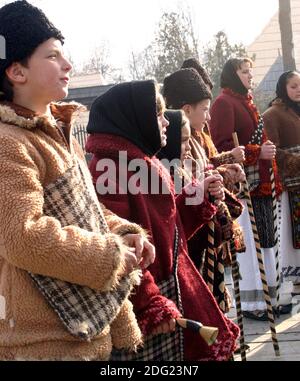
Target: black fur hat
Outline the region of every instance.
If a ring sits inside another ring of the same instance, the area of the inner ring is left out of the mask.
[[[167,107],[173,109],[180,109],[186,104],[195,104],[205,99],[212,99],[212,95],[210,91],[199,74],[195,69],[191,68],[186,68],[175,72],[164,79],[163,90],[163,95],[165,98]]]
[[[202,78],[205,83],[205,84],[209,86],[212,91],[213,87],[213,84],[206,70],[200,63],[196,58],[189,58],[191,59],[186,59],[183,63],[181,69],[188,68],[192,68],[196,69],[199,74]]]
[[[18,62],[30,56],[38,46],[50,38],[54,38],[64,42],[64,38],[60,31],[51,23],[43,12],[43,11],[24,0],[20,0],[8,4],[0,8],[0,36],[4,37],[6,46],[5,53],[5,59],[0,59],[0,82],[3,77],[5,70],[14,62]]]

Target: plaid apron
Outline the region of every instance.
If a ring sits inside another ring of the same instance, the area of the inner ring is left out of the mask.
[[[259,185],[260,183],[259,166],[258,164],[254,164],[256,165],[244,166],[244,170],[249,186],[249,191],[251,192],[255,190]]]
[[[286,177],[283,179],[285,187],[288,191],[289,199],[289,203],[291,214],[292,229],[292,233],[293,245],[294,249],[300,249],[300,176],[295,176],[291,177]],[[300,145],[288,148],[285,148],[284,151],[299,157],[300,155]]]
[[[266,196],[262,197],[251,197],[252,202],[255,219],[257,227],[260,244],[262,248],[273,248],[275,245],[275,232],[273,212],[273,205],[272,196]]]
[[[112,350],[111,361],[183,361],[184,357],[183,331],[181,327],[177,326],[175,332],[153,336],[145,339],[144,346],[137,351],[137,353],[130,353],[123,351]],[[174,264],[173,271],[169,279],[157,284],[162,295],[175,302],[181,312],[183,312],[180,293],[179,283],[177,275],[178,265],[178,242],[179,236],[177,226],[175,228],[174,255]]]
[[[292,235],[293,245],[294,249],[300,249],[300,191],[290,191],[288,192],[289,198],[289,204],[291,212],[292,231]]]
[[[272,197],[266,196],[262,197],[251,197],[255,219],[257,227],[261,248],[271,248],[275,246],[275,230],[274,225],[273,212]],[[244,168],[250,192],[254,191],[260,184],[259,165],[258,163],[250,166],[245,166]],[[250,140],[249,144],[256,145],[263,145],[263,131],[264,127],[263,118],[259,115],[258,127],[254,132]],[[239,199],[245,198],[244,190],[239,194]]]
[[[87,287],[76,285],[60,280],[35,274],[29,273],[35,284],[59,317],[65,327],[72,335],[88,341],[93,337],[99,335],[115,318],[119,312],[123,303],[128,298],[132,287],[137,283],[131,278],[137,278],[133,276],[124,277],[116,289],[106,292],[97,292]],[[89,231],[101,234],[108,233],[109,230],[95,193],[92,182],[86,170],[82,169],[79,160],[61,177],[54,183],[47,186],[44,190],[44,215],[57,218],[63,227],[73,225]]]
[[[285,177],[284,180],[284,184],[287,189],[294,187],[299,187],[300,189],[300,176],[295,176],[293,177]],[[291,154],[295,154],[296,156],[300,156],[300,145],[299,145],[285,149],[283,150]]]
[[[260,182],[259,168],[259,164],[257,163],[258,164],[248,166],[244,166],[244,169],[249,187],[249,191],[251,192],[253,191],[259,186]],[[264,126],[263,119],[260,115],[259,120],[257,128],[254,132],[248,144],[253,145],[262,145],[263,141],[263,130]],[[241,198],[245,198],[243,190],[239,196]]]

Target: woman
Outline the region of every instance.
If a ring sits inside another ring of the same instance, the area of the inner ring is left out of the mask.
[[[283,182],[285,191],[282,196],[282,206],[281,235],[282,271],[283,277],[287,280],[293,281],[294,285],[294,293],[300,293],[300,253],[299,216],[300,174],[299,170],[300,160],[300,73],[293,71],[288,71],[281,75],[277,83],[276,96],[275,100],[271,102],[270,107],[263,115],[264,122],[267,133],[277,147],[277,154],[276,158],[279,170],[279,174]]]
[[[200,255],[201,247],[204,251],[208,246],[208,231],[206,227],[198,231],[188,242],[188,251],[191,258],[205,280],[211,289],[220,308],[224,312],[228,312],[231,306],[231,300],[230,295],[225,285],[224,263],[225,255],[223,248],[223,240],[229,241],[234,234],[236,241],[236,228],[233,222],[233,217],[230,213],[228,208],[224,202],[216,199],[217,213],[213,219],[214,223],[215,257],[214,280],[213,284],[208,276],[208,258],[206,254]],[[194,169],[196,161],[191,154],[191,129],[189,121],[182,110],[167,110],[165,114],[170,123],[167,133],[167,146],[162,149],[158,155],[163,164],[167,159],[167,165],[171,162],[176,165],[174,173],[175,183],[179,183],[181,178],[185,181],[190,181],[193,177]],[[231,196],[226,190],[226,203],[231,203],[230,210],[234,204],[236,214],[235,218],[241,214],[241,205],[232,194]]]
[[[242,173],[241,167],[237,164],[227,164],[219,167],[221,157],[226,157],[232,159],[231,154],[222,154],[215,158],[214,164],[219,163],[215,167],[207,156],[207,152],[214,147],[211,138],[207,134],[203,132],[203,129],[210,119],[209,112],[212,95],[210,90],[204,82],[197,71],[193,68],[186,68],[175,72],[165,78],[164,83],[164,95],[169,108],[183,110],[185,115],[189,121],[192,132],[190,140],[191,150],[191,155],[196,165],[197,171],[193,170],[195,178],[204,177],[207,172],[215,169],[228,179],[235,181],[226,181],[226,185],[233,184],[241,180],[238,176]],[[241,204],[228,192],[226,192],[226,203],[219,203],[217,216],[214,220],[214,248],[215,252],[214,261],[214,270],[207,271],[212,264],[212,258],[208,264],[207,250],[209,245],[209,241],[208,233],[211,237],[211,230],[208,225],[192,237],[189,241],[189,253],[196,266],[202,273],[205,279],[217,300],[222,311],[227,313],[230,307],[229,298],[224,298],[224,259],[226,256],[226,262],[230,261],[229,251],[224,249],[223,243],[230,241],[234,232],[232,218],[236,218],[241,214],[242,208]],[[231,217],[227,206],[235,206],[230,210],[233,212]],[[234,176],[226,176],[231,172]],[[213,272],[215,276],[208,276]],[[207,142],[212,142],[209,144],[204,144]],[[205,135],[205,139],[201,138]]]
[[[176,164],[181,167],[183,161],[187,159],[191,159],[191,147],[190,143],[191,133],[191,129],[189,121],[182,110],[166,110],[164,114],[169,123],[167,131],[167,145],[158,152],[157,157],[162,160],[162,159],[166,159],[170,162],[177,158]]]
[[[273,224],[271,191],[270,174],[270,168],[276,152],[274,144],[267,140],[263,127],[263,122],[254,103],[250,92],[253,84],[252,62],[249,58],[243,59],[231,59],[226,62],[221,75],[221,84],[222,92],[216,99],[212,107],[210,124],[212,136],[218,150],[231,150],[234,146],[232,135],[236,131],[240,145],[245,146],[245,169],[250,189],[258,231],[263,252],[266,272],[272,302],[275,304],[276,290],[276,272],[274,248],[274,228]],[[254,239],[252,232],[246,200],[242,200],[245,208],[239,222],[244,231],[247,251],[239,256],[240,270],[242,279],[240,282],[242,307],[245,317],[260,320],[267,320],[266,306],[263,295]],[[280,185],[277,180],[276,185],[277,195],[281,190]]]
[[[100,169],[102,159],[108,159],[114,163],[121,174],[116,180],[117,185],[127,186],[137,181],[137,169],[130,170],[118,161],[119,152],[126,153],[131,169],[133,161],[140,167],[145,169],[144,176],[137,182],[140,187],[146,178],[147,187],[143,191],[98,195],[102,202],[124,218],[140,223],[150,234],[156,249],[156,260],[145,274],[141,285],[137,290],[133,300],[134,308],[140,327],[146,337],[144,351],[140,356],[130,357],[118,356],[114,358],[165,360],[179,359],[192,360],[226,360],[231,356],[238,333],[237,327],[222,316],[212,296],[188,256],[186,240],[205,223],[211,219],[216,209],[205,199],[192,205],[186,205],[189,191],[193,188],[197,191],[204,184],[193,183],[176,198],[170,176],[154,155],[166,144],[166,132],[168,125],[163,113],[164,109],[163,98],[159,95],[153,80],[120,84],[114,87],[95,101],[92,107],[87,131],[92,134],[87,141],[87,151],[92,152],[93,156],[90,166],[94,182],[99,187],[103,173]],[[177,328],[174,333],[169,320],[182,314],[187,318],[200,321],[205,324],[218,327],[220,331],[218,343],[209,348],[198,335],[187,330],[183,332]],[[161,294],[175,302],[177,310],[172,313],[164,313],[167,307],[162,304],[153,307],[154,294],[159,285]],[[218,176],[213,176],[205,181],[205,185],[215,197],[223,197]],[[169,349],[165,347],[172,337],[174,337]],[[155,341],[160,344],[154,349]]]

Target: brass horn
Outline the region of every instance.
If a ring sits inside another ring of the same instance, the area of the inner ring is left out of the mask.
[[[205,341],[208,345],[209,346],[213,345],[216,341],[219,331],[219,329],[215,327],[204,326],[202,323],[195,321],[183,318],[177,318],[176,321],[179,326],[183,328],[191,329],[191,330],[200,334],[200,335]]]

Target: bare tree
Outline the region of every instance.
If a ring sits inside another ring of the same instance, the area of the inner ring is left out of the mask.
[[[198,48],[198,44],[192,21],[191,13],[187,10],[181,10],[177,12],[165,12],[161,18],[153,42],[140,53],[132,53],[129,66],[130,74],[133,79],[140,79],[155,78],[161,83],[166,75],[179,69],[186,58],[199,57]]]
[[[159,27],[159,31],[156,39],[156,43],[158,54],[158,63],[155,75],[158,81],[163,81],[165,76],[179,69],[185,59],[193,57],[198,58],[199,56],[193,25],[191,21],[191,16],[183,11],[179,13],[175,12],[163,14]]]
[[[111,66],[109,62],[110,58],[110,51],[107,42],[102,42],[101,44],[94,48],[93,52],[92,53],[86,62],[84,63],[82,71],[85,74],[100,73],[104,78],[110,72],[111,68]]]
[[[110,69],[109,78],[109,82],[114,83],[114,84],[121,83],[125,81],[125,77],[122,68],[112,68]]]
[[[279,21],[281,34],[282,48],[283,62],[285,71],[292,70],[296,70],[296,66],[294,54],[293,32],[292,28],[291,9],[291,4],[290,0],[279,0]]]
[[[129,65],[129,71],[131,79],[136,80],[154,79],[157,68],[157,54],[155,49],[155,45],[149,45],[140,53],[136,53],[132,52],[132,56]]]

